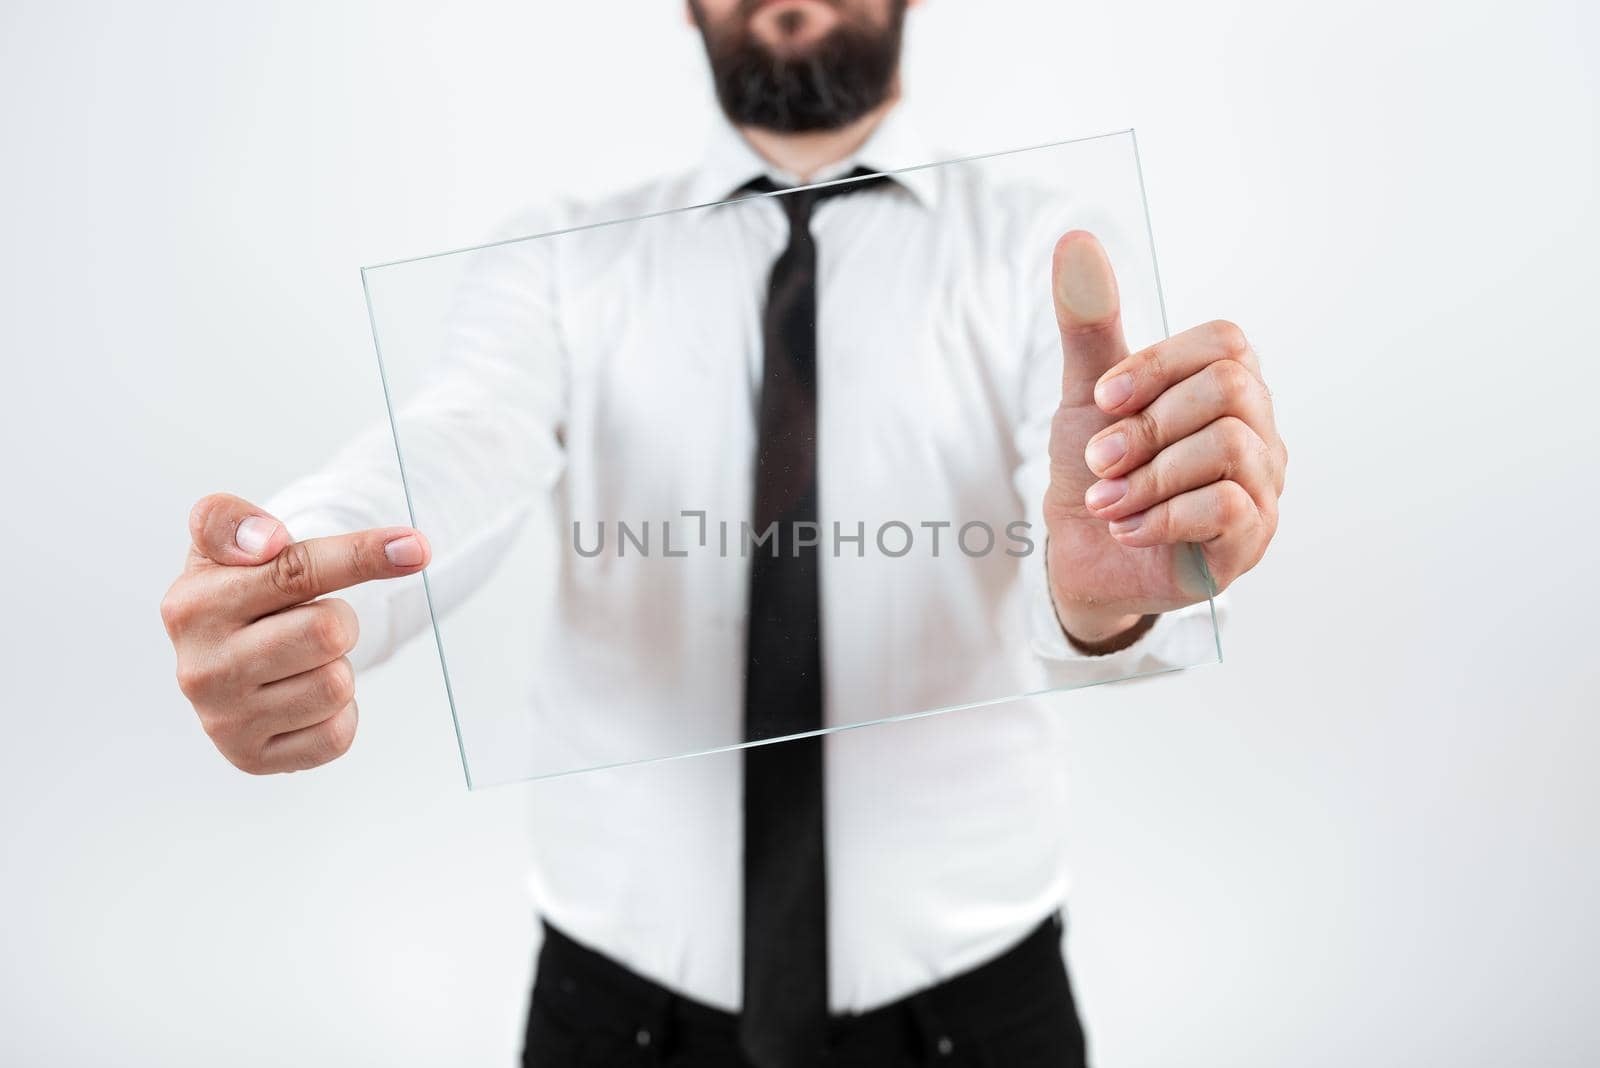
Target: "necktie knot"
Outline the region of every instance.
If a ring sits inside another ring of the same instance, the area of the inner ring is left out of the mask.
[[[817,187],[791,187],[779,186],[766,176],[760,176],[741,187],[739,192],[747,194],[782,194],[773,198],[787,214],[792,229],[799,231],[808,227],[813,209],[819,201],[863,191],[890,183],[890,178],[863,167],[856,167],[850,173],[831,183]]]

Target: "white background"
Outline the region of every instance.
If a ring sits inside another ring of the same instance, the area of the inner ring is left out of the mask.
[[[928,0],[909,40],[909,88],[952,150],[982,151],[1137,125],[1174,325],[1225,315],[1242,323],[1261,349],[1293,456],[1280,540],[1262,568],[1237,586],[1224,667],[1059,698],[1074,733],[1072,962],[1099,1065],[1580,1065],[1600,1060],[1594,969],[1600,946],[1597,599],[1595,263],[1598,15],[1594,4],[1271,0]],[[216,757],[177,692],[155,605],[182,558],[188,504],[216,488],[260,499],[382,411],[356,267],[475,240],[516,208],[557,190],[582,194],[692,162],[710,114],[701,58],[675,0],[114,4],[7,0],[0,7],[0,514],[3,861],[0,865],[0,1060],[19,1065],[509,1064],[517,1047],[535,930],[523,889],[524,814],[548,785],[464,792],[433,650],[420,642],[362,682],[363,732],[350,757],[317,773],[259,781]]]

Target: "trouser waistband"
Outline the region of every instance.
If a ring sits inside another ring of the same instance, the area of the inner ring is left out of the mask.
[[[988,962],[900,1000],[865,1013],[835,1016],[830,1022],[828,1064],[883,1064],[910,1057],[921,1063],[988,1063],[988,1058],[971,1058],[972,1048],[1017,1027],[1030,1026],[1043,1014],[1069,1017],[1072,1031],[1078,1027],[1061,952],[1062,919],[1053,913],[1015,946]],[[629,1063],[657,1063],[692,1050],[716,1063],[738,1064],[738,1016],[677,994],[578,942],[547,923],[535,983],[534,1012],[557,1013],[577,1035],[574,1043],[596,1051],[596,1063],[607,1063],[600,1050],[631,1045]]]

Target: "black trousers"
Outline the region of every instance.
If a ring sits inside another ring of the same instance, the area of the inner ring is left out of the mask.
[[[861,1015],[835,1017],[830,1030],[830,1047],[818,1068],[1081,1068],[1086,1065],[1085,1042],[1060,947],[1061,919],[1053,915],[1016,946],[989,962],[897,1002]],[[523,1060],[525,1068],[680,1066],[684,1068],[748,1068],[737,1047],[737,1017],[675,994],[578,943],[546,924],[529,1013]]]

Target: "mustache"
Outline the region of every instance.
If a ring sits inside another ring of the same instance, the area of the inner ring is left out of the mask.
[[[740,0],[735,12],[738,17],[746,21],[770,0]],[[829,7],[838,10],[841,6],[842,0],[818,0]]]

